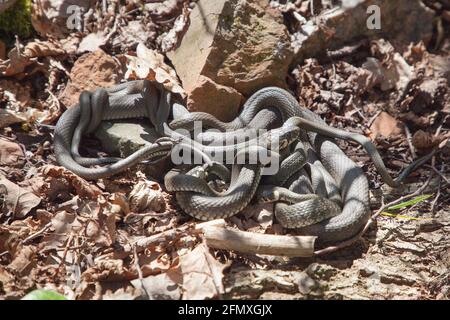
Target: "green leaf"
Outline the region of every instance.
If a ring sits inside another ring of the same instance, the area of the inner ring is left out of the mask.
[[[406,207],[411,206],[418,203],[423,201],[433,196],[431,195],[433,194],[425,194],[427,195],[422,195],[401,203],[387,208],[387,210],[396,210],[401,209]]]
[[[50,290],[38,289],[40,290],[35,290],[31,292],[22,298],[22,300],[66,300],[68,299],[64,296],[56,292]]]

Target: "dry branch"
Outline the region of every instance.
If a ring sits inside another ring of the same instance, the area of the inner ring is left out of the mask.
[[[207,245],[212,248],[230,250],[246,253],[258,254],[277,255],[301,257],[310,257],[314,255],[314,244],[317,237],[309,236],[298,236],[276,235],[262,234],[247,232],[220,227],[212,226],[207,226],[203,228],[203,232]]]

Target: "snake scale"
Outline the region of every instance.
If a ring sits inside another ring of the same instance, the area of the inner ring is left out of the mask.
[[[222,122],[207,113],[196,112],[190,113],[182,105],[172,102],[171,95],[159,86],[143,80],[121,84],[111,88],[81,93],[80,103],[67,110],[60,118],[55,128],[54,149],[58,163],[82,177],[88,179],[98,179],[116,174],[144,160],[155,161],[169,155],[178,146],[201,156],[205,164],[183,172],[170,172],[165,178],[167,190],[176,192],[176,199],[183,210],[197,219],[207,220],[232,216],[246,207],[254,197],[260,202],[275,202],[275,216],[285,228],[298,228],[301,233],[318,236],[321,241],[340,241],[355,235],[369,219],[368,182],[363,172],[335,143],[334,138],[352,140],[362,145],[371,157],[385,182],[394,187],[400,183],[392,179],[374,145],[364,136],[330,127],[317,115],[300,105],[292,95],[284,89],[273,87],[261,88],[246,101],[239,116],[231,122]],[[114,158],[84,158],[78,152],[81,136],[93,132],[102,120],[128,119],[126,118],[149,118],[161,138],[124,159]],[[262,149],[272,153],[281,159],[280,171],[273,177],[261,177],[262,163],[224,165],[210,160],[210,154],[220,152],[234,152],[234,156],[248,157]],[[272,129],[251,142],[230,143],[228,136],[241,136],[247,128]],[[199,134],[206,143],[200,143],[188,134],[180,134],[179,129],[191,133],[197,120],[207,129]],[[211,186],[214,179],[224,179],[224,175],[229,178],[229,187],[224,191],[215,191]],[[273,152],[267,141],[274,137],[279,140],[281,149]],[[107,164],[93,169],[88,166]]]

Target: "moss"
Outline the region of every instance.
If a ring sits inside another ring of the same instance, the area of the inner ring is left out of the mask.
[[[17,0],[17,2],[10,8],[0,14],[0,35],[5,36],[7,40],[14,38],[15,34],[22,38],[26,38],[31,36],[32,31],[31,16],[31,0]]]

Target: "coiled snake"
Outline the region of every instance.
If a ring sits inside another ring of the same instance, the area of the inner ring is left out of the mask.
[[[302,233],[318,236],[321,241],[338,241],[346,239],[357,233],[369,219],[368,182],[363,172],[336,144],[333,139],[337,138],[356,141],[366,149],[385,182],[391,186],[397,186],[400,182],[392,179],[374,145],[364,136],[329,127],[320,117],[300,105],[292,95],[283,89],[270,87],[259,90],[246,101],[238,118],[226,124],[206,113],[190,113],[180,104],[172,103],[170,94],[147,81],[133,81],[107,89],[99,89],[92,93],[85,92],[80,97],[80,103],[66,111],[59,120],[55,128],[54,149],[58,163],[82,177],[89,179],[96,179],[113,175],[144,160],[156,160],[169,155],[174,147],[179,146],[200,155],[206,164],[186,172],[171,173],[165,178],[168,189],[175,192],[177,201],[186,212],[199,219],[206,220],[234,215],[247,206],[255,195],[259,202],[278,201],[275,208],[276,217],[286,228],[299,228]],[[148,117],[161,138],[124,159],[113,158],[93,159],[80,156],[78,148],[82,134],[94,131],[102,120],[126,119]],[[272,147],[266,143],[230,143],[229,137],[241,136],[247,128],[273,128],[280,119],[283,125],[257,138],[258,142],[271,137],[277,137],[281,143],[280,153],[269,151],[278,156],[285,154],[278,175],[261,179],[262,164],[232,165],[231,174],[225,165],[208,160],[211,153],[226,152],[247,156]],[[179,133],[177,129],[192,132],[195,121],[202,121],[202,125],[210,129],[217,129],[214,133],[208,130],[201,132],[205,144],[195,141],[192,136]],[[214,191],[207,182],[210,176],[223,179],[226,175],[232,181],[225,192]],[[90,168],[88,165],[108,164],[102,167]],[[233,130],[231,134],[225,130]]]

